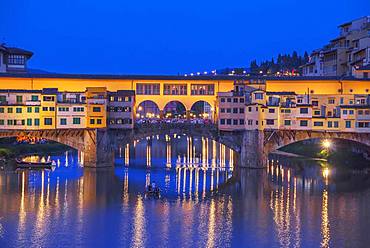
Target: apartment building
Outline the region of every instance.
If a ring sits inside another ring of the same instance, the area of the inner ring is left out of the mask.
[[[22,49],[14,47],[9,47],[4,44],[0,44],[0,73],[4,73],[25,72],[27,69],[27,61],[32,57],[33,53],[29,51]]]
[[[42,91],[36,90],[0,90],[0,128],[3,129],[40,129],[40,121],[41,95]]]
[[[344,83],[334,81],[328,84],[328,88],[320,93],[321,86],[316,86],[311,83],[311,89],[301,87],[310,85],[292,80],[283,87],[293,91],[268,91],[256,88],[244,92],[245,99],[244,122],[244,130],[275,130],[279,129],[300,130],[332,131],[353,132],[370,132],[370,91],[367,87],[369,81],[359,81],[355,83],[350,80]],[[232,109],[232,100],[226,100],[235,98],[235,91],[229,92],[219,92],[218,98],[220,109],[219,129],[227,131],[241,130],[243,128],[233,124],[234,117],[231,110],[221,110],[222,107]],[[281,80],[269,81],[267,88],[273,89],[280,88]],[[364,92],[361,94],[355,94],[355,92]],[[225,122],[220,120],[225,118]],[[239,116],[236,118],[243,118]]]
[[[369,79],[370,77],[370,64],[366,64],[368,65],[358,67],[358,68],[354,70],[354,77],[362,79]],[[368,51],[369,53],[369,59],[370,57],[370,50]]]
[[[86,127],[89,128],[106,128],[107,126],[106,122],[107,116],[106,112],[107,106],[107,91],[106,87],[88,87],[86,90],[86,98],[87,118],[87,122]]]
[[[244,129],[245,123],[245,115],[246,95],[257,89],[247,85],[245,81],[240,80],[236,80],[234,83],[234,89],[229,92],[219,92],[217,95],[218,122],[219,129],[227,131],[230,130],[240,130]]]
[[[87,128],[86,118],[87,120],[86,96],[86,92],[58,92],[57,97],[57,114],[56,112],[57,120],[57,128],[60,129],[83,128]]]
[[[114,129],[129,129],[133,128],[134,124],[134,112],[135,96],[135,92],[131,90],[120,90],[116,92],[108,92],[108,105],[107,109],[108,121],[108,127]]]
[[[57,99],[58,89],[56,88],[46,88],[42,90],[41,103],[40,116],[41,126],[40,124],[41,129],[54,129],[57,127],[56,122],[57,118],[56,113]]]
[[[354,70],[366,65],[370,64],[370,16],[366,16],[347,23],[345,23],[339,26],[339,36],[333,39],[321,49],[317,49],[312,52],[308,63],[302,67],[304,76],[349,76],[354,74]]]

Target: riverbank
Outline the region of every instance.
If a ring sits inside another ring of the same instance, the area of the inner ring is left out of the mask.
[[[315,142],[311,141],[309,142],[300,142],[289,145],[278,150],[281,153],[294,154],[301,158],[311,159],[312,160],[325,161],[329,164],[333,164],[337,167],[341,167],[347,169],[352,169],[359,170],[366,169],[370,168],[370,161],[366,159],[360,154],[354,152],[346,146],[339,143],[336,143],[334,147],[328,148],[323,148],[321,142]]]
[[[5,139],[0,140],[0,158],[5,158],[3,159],[9,160],[14,159],[23,155],[32,154],[40,154],[60,152],[70,149],[69,147],[59,143],[50,141],[50,142],[43,144],[16,144],[15,139],[9,138]]]

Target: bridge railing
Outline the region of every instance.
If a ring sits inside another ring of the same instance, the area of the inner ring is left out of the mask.
[[[217,130],[217,125],[212,123],[206,124],[201,124],[186,122],[182,123],[140,123],[142,124],[135,123],[134,128],[135,129],[139,130],[142,129],[152,129],[159,130],[170,129],[174,129],[178,128],[181,129],[204,128],[215,130]]]

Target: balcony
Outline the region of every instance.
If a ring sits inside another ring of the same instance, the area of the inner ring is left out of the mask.
[[[88,97],[87,103],[90,104],[106,104],[107,100],[105,99],[89,98]]]
[[[41,101],[39,100],[35,101],[31,100],[26,100],[25,105],[30,106],[37,106],[41,105]]]
[[[61,99],[63,100],[58,100],[57,103],[66,104],[84,104],[87,102],[85,101],[81,101],[74,99]]]

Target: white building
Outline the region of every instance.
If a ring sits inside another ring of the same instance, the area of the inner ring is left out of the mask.
[[[33,53],[19,48],[12,47],[8,47],[4,44],[0,44],[0,73],[4,73],[25,72],[27,69],[27,61],[32,57]]]

